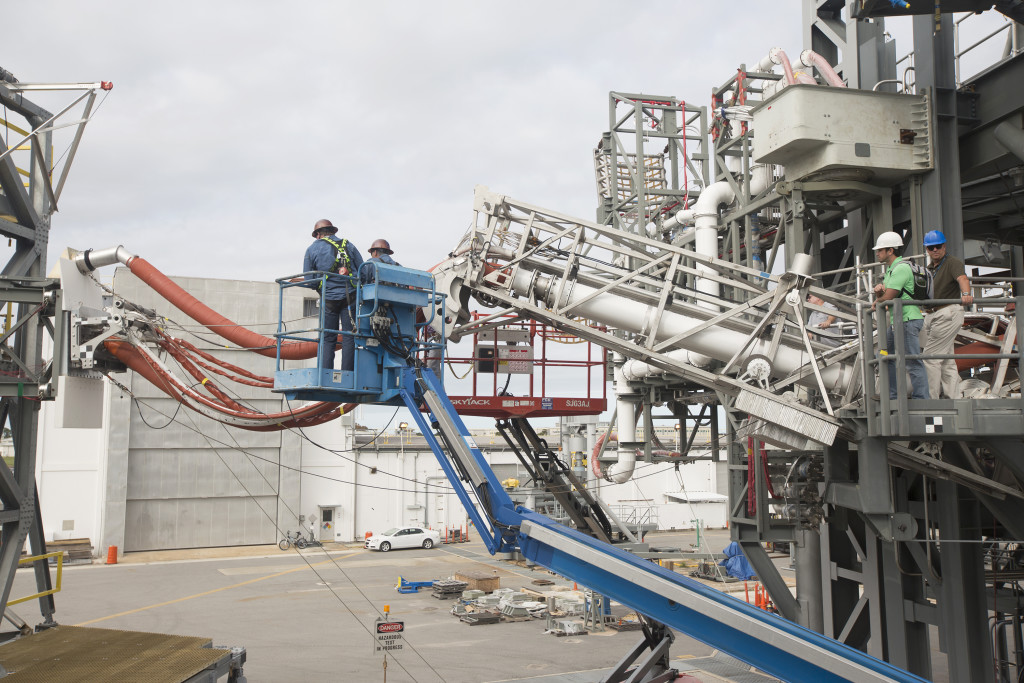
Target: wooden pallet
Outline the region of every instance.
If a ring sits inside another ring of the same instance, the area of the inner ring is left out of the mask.
[[[81,539],[65,539],[47,542],[47,552],[64,552],[66,562],[81,562],[86,561],[91,562],[93,558],[93,548],[90,539],[85,538]]]

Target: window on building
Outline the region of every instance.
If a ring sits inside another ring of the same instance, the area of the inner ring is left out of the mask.
[[[319,297],[310,297],[303,300],[303,317],[319,317]]]

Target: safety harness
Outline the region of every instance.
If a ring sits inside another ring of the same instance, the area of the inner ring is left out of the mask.
[[[343,239],[340,243],[330,235],[324,235],[321,238],[333,246],[336,251],[335,259],[330,269],[331,272],[336,273],[339,271],[339,267],[343,262],[351,274],[352,270],[351,265],[351,260],[347,252],[347,239]],[[317,288],[318,292],[322,288],[323,284],[322,278],[318,283]]]

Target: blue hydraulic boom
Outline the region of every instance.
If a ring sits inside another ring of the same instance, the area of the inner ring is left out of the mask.
[[[827,637],[755,607],[516,504],[505,491],[448,398],[440,379],[431,366],[440,368],[443,348],[433,340],[431,323],[444,315],[444,299],[434,289],[432,276],[425,272],[372,262],[363,271],[351,309],[354,322],[355,361],[352,373],[320,368],[283,369],[279,358],[274,390],[292,399],[406,405],[491,553],[519,551],[524,557],[633,609],[646,618],[645,638],[609,676],[608,681],[630,680],[641,681],[670,680],[668,653],[673,628],[785,681],[839,682],[925,681],[919,677]],[[323,340],[323,316],[318,329],[286,333],[279,330],[278,339]],[[288,279],[281,279],[282,289],[296,285]],[[341,277],[320,273],[317,277]]]

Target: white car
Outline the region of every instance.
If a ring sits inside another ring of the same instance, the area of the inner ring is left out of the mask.
[[[432,548],[440,542],[440,532],[420,527],[396,527],[379,534],[375,534],[366,539],[364,545],[365,549],[377,550],[387,552],[393,549],[420,547],[426,549]]]

